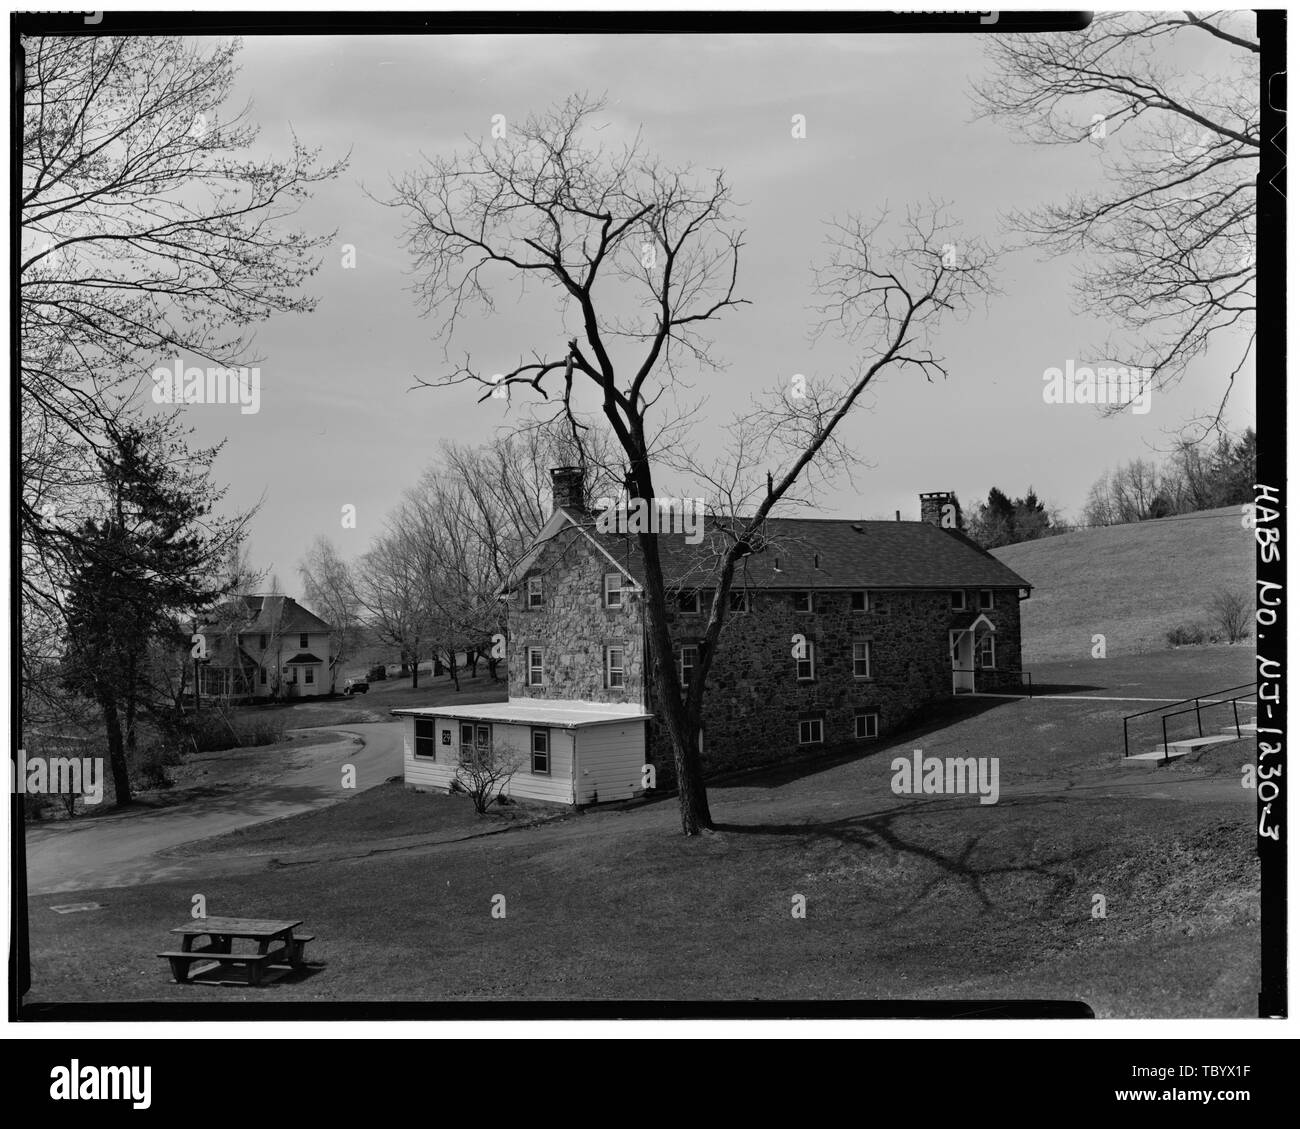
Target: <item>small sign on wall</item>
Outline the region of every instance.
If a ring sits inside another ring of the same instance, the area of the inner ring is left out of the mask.
[[[441,744],[445,746],[451,746],[451,731],[447,729],[441,730]]]

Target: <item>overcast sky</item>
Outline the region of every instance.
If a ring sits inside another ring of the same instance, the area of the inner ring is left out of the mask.
[[[709,398],[697,436],[704,450],[737,403],[801,371],[813,378],[841,373],[852,355],[833,339],[809,343],[810,267],[830,216],[943,197],[970,232],[997,237],[1000,211],[1066,197],[1099,182],[1098,154],[1091,146],[1029,146],[997,122],[973,121],[967,84],[985,65],[975,36],[643,36],[613,37],[249,37],[235,100],[251,99],[267,146],[287,153],[289,128],[331,157],[353,150],[350,171],[319,190],[300,215],[304,227],[339,232],[310,288],[322,299],[314,315],[276,318],[257,333],[263,391],[258,414],[199,404],[184,409],[201,443],[229,437],[214,472],[238,507],[266,497],[249,541],[253,562],[275,572],[289,593],[300,592],[297,564],[313,538],[325,532],[349,558],[361,552],[444,439],[479,441],[510,420],[498,400],[479,405],[471,388],[410,391],[417,374],[433,380],[448,370],[432,324],[418,316],[397,215],[368,199],[422,159],[488,133],[495,113],[516,121],[579,90],[609,96],[603,141],[617,143],[640,124],[648,147],[672,161],[728,170],[746,232],[739,291],[753,303],[716,322],[714,341],[725,372],[701,374],[695,388]],[[847,437],[868,462],[856,483],[817,500],[825,516],[917,518],[919,492],[952,488],[968,509],[994,485],[1017,495],[1028,486],[1075,517],[1093,480],[1115,463],[1167,446],[1181,424],[1217,404],[1231,362],[1227,348],[1200,360],[1178,389],[1156,396],[1149,414],[1102,418],[1086,406],[1043,403],[1043,370],[1091,360],[1108,327],[1073,310],[1070,264],[1020,252],[1004,262],[1001,297],[939,339],[951,376],[931,385],[913,374],[893,375],[875,390],[872,409],[853,418]],[[562,327],[540,307],[518,312],[505,296],[490,327],[477,326],[458,345],[475,353],[487,372],[508,368],[524,349],[562,349]],[[1254,421],[1253,381],[1239,379],[1227,420],[1234,430]],[[357,506],[357,529],[340,528],[340,507]],[[807,139],[790,137],[794,113],[807,117]],[[356,246],[356,269],[342,269],[341,245]]]

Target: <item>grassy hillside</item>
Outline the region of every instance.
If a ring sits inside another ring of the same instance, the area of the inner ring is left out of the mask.
[[[1031,598],[1021,605],[1025,665],[1051,660],[1089,657],[1093,634],[1105,634],[1108,656],[1164,649],[1166,630],[1180,624],[1212,626],[1208,607],[1213,591],[1225,585],[1254,600],[1254,543],[1251,534],[1242,528],[1240,509],[1232,507],[1128,525],[1089,530],[997,549],[993,554],[1035,586]]]

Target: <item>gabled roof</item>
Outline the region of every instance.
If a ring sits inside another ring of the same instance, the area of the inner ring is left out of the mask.
[[[231,598],[210,614],[209,623],[236,624],[241,634],[276,633],[328,633],[333,630],[327,623],[288,596],[239,595]]]
[[[841,519],[771,518],[763,526],[761,547],[741,560],[735,584],[757,589],[934,589],[972,587],[1030,589],[1027,581],[961,533],[925,522],[861,521]],[[683,532],[659,532],[660,554],[667,584],[675,588],[707,583],[731,540],[727,530],[741,530],[741,518],[710,517],[704,520],[701,543],[689,545]],[[551,518],[528,554],[512,574],[512,585],[533,569],[545,543],[567,527],[579,526],[584,534],[637,585],[644,585],[644,566],[635,534],[601,532],[591,516],[560,510]]]

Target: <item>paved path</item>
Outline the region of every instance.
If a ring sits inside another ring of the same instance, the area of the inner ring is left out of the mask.
[[[297,732],[346,733],[357,740],[302,747],[294,752],[295,761],[307,763],[289,770],[274,783],[157,810],[104,816],[27,829],[27,873],[29,894],[108,888],[175,878],[192,869],[192,860],[159,858],[158,853],[181,844],[226,833],[238,828],[299,813],[344,799],[402,773],[402,726],[391,722],[301,730]],[[342,789],[342,765],[351,763],[356,769],[355,791]]]

